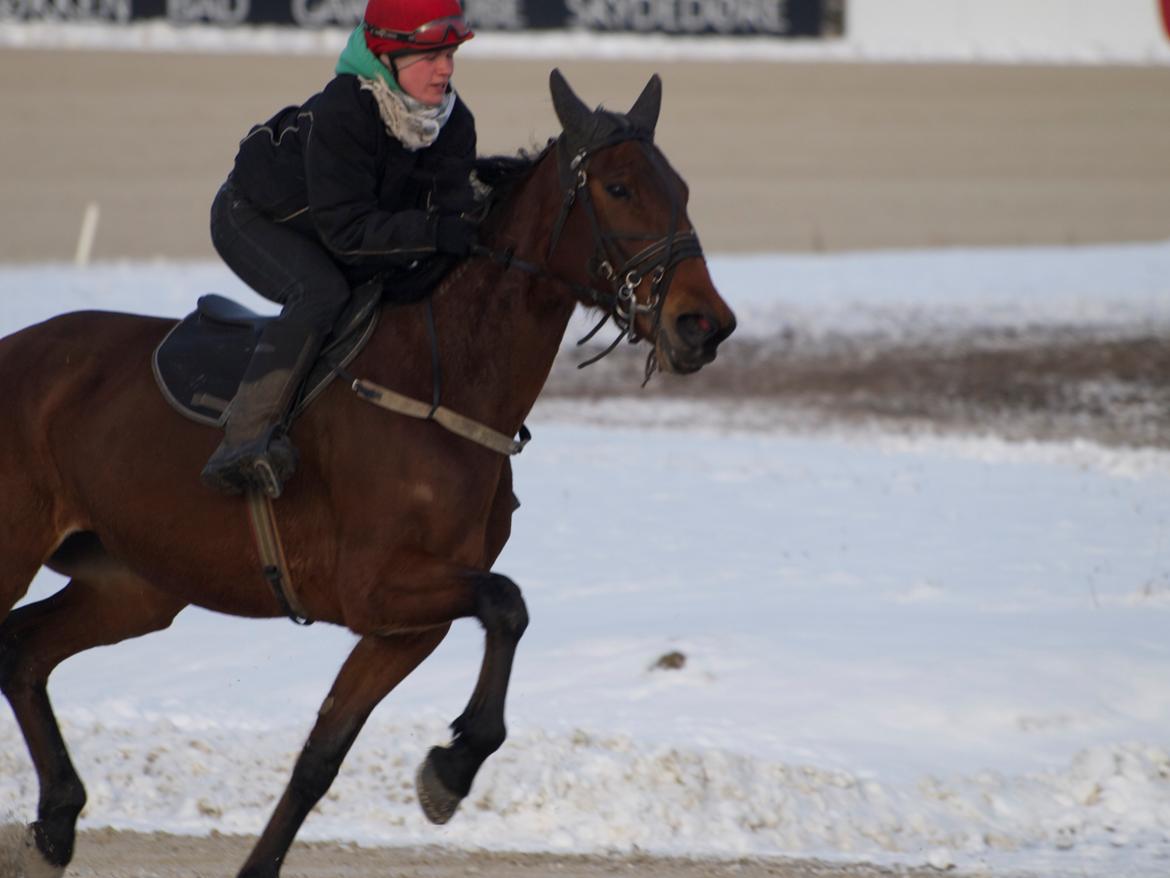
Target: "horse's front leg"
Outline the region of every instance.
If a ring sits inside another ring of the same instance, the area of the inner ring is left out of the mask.
[[[374,707],[430,654],[446,635],[449,625],[441,625],[424,630],[388,636],[368,635],[360,640],[347,658],[319,711],[318,719],[295,765],[291,780],[259,840],[239,873],[240,878],[275,878],[298,830],[313,807],[327,791],[338,772],[342,762]]]
[[[343,760],[373,708],[439,644],[454,619],[475,615],[487,631],[487,645],[479,681],[464,714],[453,724],[456,734],[451,746],[432,750],[420,772],[420,800],[429,818],[445,823],[469,789],[480,764],[504,741],[503,705],[515,647],[527,623],[527,614],[518,587],[505,577],[466,568],[420,554],[410,557],[399,556],[374,588],[364,593],[350,595],[343,608],[348,626],[364,635],[343,666],[294,769],[292,779],[238,878],[275,878],[301,824],[335,778]]]
[[[346,608],[346,622],[357,631],[374,621],[382,631],[404,630],[466,617],[477,617],[486,632],[485,651],[478,681],[464,712],[452,724],[454,735],[450,746],[432,748],[419,770],[416,779],[420,804],[429,820],[436,823],[447,823],[467,793],[480,766],[505,741],[504,705],[515,649],[528,623],[527,610],[519,588],[507,576],[460,566],[419,552],[411,556],[399,555],[380,580],[386,585],[354,599]]]
[[[510,579],[499,574],[481,573],[472,578],[475,597],[475,614],[485,629],[485,651],[477,684],[464,711],[451,725],[454,734],[451,745],[432,748],[417,772],[416,784],[420,804],[427,818],[437,824],[446,823],[453,815],[462,799],[469,793],[474,777],[485,760],[503,744],[506,736],[504,717],[505,699],[516,647],[528,623],[527,610],[519,589]]]

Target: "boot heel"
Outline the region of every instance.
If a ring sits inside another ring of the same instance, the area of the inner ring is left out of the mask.
[[[229,408],[223,441],[202,472],[203,484],[230,493],[238,493],[240,489],[259,489],[272,499],[280,496],[284,484],[292,475],[297,465],[297,453],[286,435],[284,423],[297,392],[320,348],[320,336],[314,330],[278,319],[264,328],[238,391]]]

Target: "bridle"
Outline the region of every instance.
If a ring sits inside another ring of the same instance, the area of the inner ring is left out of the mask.
[[[545,262],[551,261],[570,213],[578,202],[587,215],[593,240],[593,250],[587,264],[587,271],[597,284],[582,284],[567,280],[548,271],[547,267],[515,258],[511,251],[495,251],[479,246],[474,252],[489,257],[509,268],[550,279],[570,288],[579,296],[604,310],[604,316],[577,344],[586,344],[611,318],[619,331],[618,336],[600,353],[580,364],[577,368],[583,368],[607,356],[625,339],[633,344],[645,337],[639,333],[636,321],[640,314],[652,314],[650,335],[655,335],[659,326],[667,288],[678,264],[689,258],[702,258],[702,248],[693,229],[678,231],[681,208],[680,200],[674,187],[666,186],[670,200],[669,229],[660,237],[643,233],[606,230],[601,227],[588,185],[589,160],[598,152],[624,142],[637,141],[649,163],[664,181],[669,179],[665,161],[648,136],[632,128],[625,128],[613,135],[578,148],[571,156],[567,156],[563,137],[556,142],[562,205],[551,236]],[[649,244],[629,257],[624,254],[619,241],[650,240]],[[645,381],[649,380],[656,366],[653,348],[647,358]],[[637,291],[647,280],[650,286],[644,302],[638,300]]]

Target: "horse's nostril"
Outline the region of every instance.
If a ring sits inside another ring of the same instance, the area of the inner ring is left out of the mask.
[[[681,315],[677,320],[676,327],[679,337],[687,344],[694,347],[700,347],[718,331],[717,324],[707,315],[695,313]]]

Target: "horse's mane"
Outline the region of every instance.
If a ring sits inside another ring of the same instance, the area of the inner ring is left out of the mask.
[[[515,155],[480,156],[476,158],[473,167],[474,179],[479,199],[485,203],[485,213],[489,214],[499,205],[508,200],[517,187],[529,176],[540,162],[556,144],[556,139],[550,139],[543,148],[536,152],[522,149]]]

